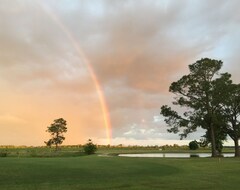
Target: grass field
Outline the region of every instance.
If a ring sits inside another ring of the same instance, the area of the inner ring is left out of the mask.
[[[238,189],[240,180],[239,178],[240,170],[240,159],[232,158],[214,158],[184,158],[180,159],[170,158],[128,158],[113,156],[100,156],[96,155],[90,156],[76,156],[42,158],[36,157],[10,157],[0,158],[0,190],[16,190],[14,189],[26,190],[43,189],[41,190],[56,189],[60,190],[65,189],[100,189],[104,190],[111,189],[134,189],[138,190],[147,189]]]
[[[62,157],[71,157],[80,156],[84,155],[83,148],[84,147],[72,146],[65,146],[61,147],[60,151],[55,151],[55,149],[53,148],[41,147],[16,147],[6,148],[0,147],[0,156],[1,158],[1,153],[6,153],[8,158],[9,157]],[[115,155],[125,153],[180,153],[189,152],[196,153],[196,152],[200,153],[204,153],[211,152],[211,148],[201,148],[197,150],[193,151],[189,150],[189,148],[187,147],[169,147],[164,150],[158,150],[161,148],[157,147],[101,147],[99,148],[98,149],[97,154],[106,154]],[[232,153],[234,152],[234,148],[224,148],[223,151],[225,153]]]

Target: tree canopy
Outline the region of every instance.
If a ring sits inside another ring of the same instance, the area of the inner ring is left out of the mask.
[[[57,151],[59,145],[63,143],[62,142],[66,139],[65,138],[62,134],[67,132],[67,124],[66,120],[62,119],[64,118],[60,118],[53,121],[55,122],[53,123],[49,126],[47,128],[46,132],[49,132],[51,136],[51,138],[47,141],[44,143],[48,146],[55,145]]]
[[[185,108],[182,114],[175,111],[169,106],[165,105],[161,107],[161,114],[165,117],[165,121],[170,127],[169,132],[180,133],[181,138],[185,138],[188,134],[196,131],[199,126],[206,130],[205,138],[211,143],[213,158],[221,152],[219,148],[228,133],[226,132],[227,120],[223,113],[223,107],[233,102],[229,97],[229,91],[225,90],[230,88],[232,84],[230,73],[219,73],[220,70],[223,64],[221,60],[217,60],[206,58],[203,59],[199,60],[189,66],[190,73],[181,77],[178,81],[174,82],[170,85],[169,91],[176,95],[175,100],[173,104],[182,107],[180,108]],[[239,95],[239,91],[235,94]],[[227,104],[227,100],[230,102]]]

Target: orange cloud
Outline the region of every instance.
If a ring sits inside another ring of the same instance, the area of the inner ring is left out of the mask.
[[[76,43],[80,44],[90,61],[94,71],[100,82],[109,108],[109,114],[111,118],[114,138],[124,138],[124,132],[129,131],[134,122],[140,129],[143,120],[149,125],[146,131],[165,125],[161,123],[151,123],[153,116],[159,115],[159,109],[162,104],[171,102],[172,98],[168,91],[169,84],[188,72],[187,66],[203,56],[221,59],[226,63],[225,70],[231,72],[235,81],[240,81],[238,73],[239,51],[238,35],[240,31],[238,9],[240,1],[220,2],[215,0],[211,1],[166,1],[162,3],[158,1],[119,1],[109,0],[97,1],[74,1],[68,2],[41,1],[55,13],[64,25],[75,37]],[[68,123],[68,132],[65,144],[73,144],[84,143],[90,136],[102,139],[107,138],[101,108],[93,81],[87,70],[69,39],[54,20],[49,17],[40,6],[33,2],[24,1],[6,1],[0,3],[0,106],[0,144],[14,144],[43,145],[43,141],[47,139],[48,135],[45,131],[47,126],[52,123],[55,118],[64,117]],[[164,132],[166,128],[162,127],[160,132]]]

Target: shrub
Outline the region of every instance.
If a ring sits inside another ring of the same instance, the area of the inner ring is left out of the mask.
[[[189,156],[192,158],[199,158],[201,156],[192,154]]]
[[[0,152],[0,157],[7,157],[7,153],[5,152]]]
[[[197,150],[199,147],[198,143],[195,139],[193,142],[192,140],[189,144],[189,149],[192,150]]]
[[[84,152],[89,155],[92,154],[94,154],[95,153],[97,149],[97,145],[93,144],[92,140],[90,138],[87,143],[83,146]]]

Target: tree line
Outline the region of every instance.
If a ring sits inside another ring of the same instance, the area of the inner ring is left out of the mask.
[[[207,131],[201,140],[201,145],[207,145],[211,143],[212,157],[220,156],[223,145],[224,139],[225,141],[228,135],[234,141],[235,149],[235,158],[240,156],[239,148],[240,128],[240,84],[234,84],[231,78],[231,74],[226,72],[224,73],[219,73],[224,63],[220,60],[216,60],[207,58],[203,58],[190,65],[189,66],[189,74],[183,76],[177,81],[172,83],[168,90],[176,95],[173,102],[173,105],[182,108],[177,111],[173,110],[169,105],[162,105],[160,114],[164,116],[164,120],[168,126],[168,132],[173,133],[179,133],[181,139],[186,138],[188,134],[195,132],[200,127]]]

